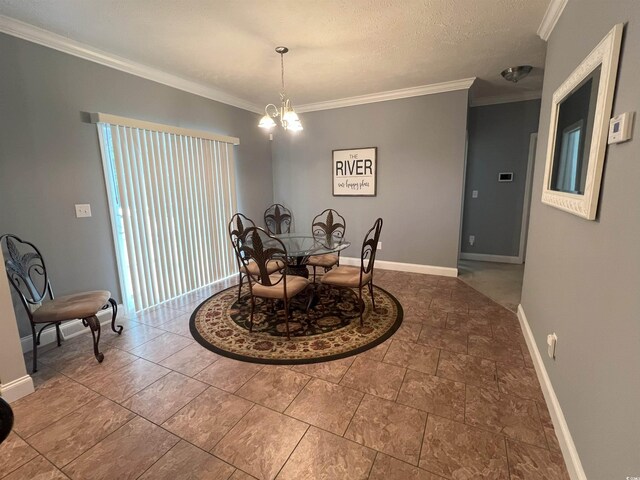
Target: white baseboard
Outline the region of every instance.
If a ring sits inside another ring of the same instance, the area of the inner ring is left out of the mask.
[[[458,269],[456,268],[436,266],[416,264],[377,260],[375,261],[375,267],[384,270],[390,270],[406,272],[454,277],[458,277]],[[347,257],[340,256],[340,264],[355,266],[359,266],[361,262],[361,258]]]
[[[22,377],[5,384],[0,384],[0,396],[9,403],[11,403],[29,394],[34,392],[35,388],[34,387],[33,381],[30,375],[26,375]]]
[[[69,339],[81,334],[89,331],[88,327],[82,326],[82,322],[79,318],[78,320],[68,321],[61,324],[61,330],[63,339]],[[48,327],[42,334],[40,338],[40,347],[56,341],[56,334],[55,327]],[[101,310],[97,315],[102,325],[110,324],[112,312],[111,308],[105,310]],[[21,345],[24,354],[33,350],[33,343],[32,336],[30,335],[21,338]],[[119,316],[124,310],[123,305],[119,303],[118,308]]]
[[[521,259],[517,256],[508,256],[476,253],[460,252],[460,259],[466,260],[470,260],[492,262],[514,264],[519,264],[523,263]]]
[[[517,314],[536,372],[544,394],[555,429],[564,459],[570,476],[572,480],[587,480],[577,451],[560,405],[536,344],[534,337],[521,304],[518,307]]]

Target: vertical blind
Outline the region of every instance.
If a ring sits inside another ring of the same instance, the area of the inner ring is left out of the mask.
[[[235,175],[233,143],[200,136],[175,132],[184,130],[167,128],[160,132],[160,126],[139,122],[140,128],[132,121],[97,122],[117,253],[119,274],[126,310],[140,311],[232,275],[236,267],[227,232],[227,225],[236,208]]]

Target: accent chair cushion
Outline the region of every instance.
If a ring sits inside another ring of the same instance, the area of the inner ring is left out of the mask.
[[[320,267],[329,268],[337,264],[339,259],[338,255],[334,254],[325,254],[321,255],[316,255],[309,257],[308,265]]]
[[[269,275],[283,268],[286,264],[281,260],[270,260],[267,264],[267,271]],[[248,264],[248,268],[241,266],[242,273],[247,274],[247,269],[251,275],[259,275],[259,270],[258,265],[252,259]]]
[[[106,305],[111,296],[110,291],[89,291],[75,294],[57,297],[52,300],[43,302],[41,306],[33,313],[33,319],[34,323],[44,323],[86,318],[94,315]]]
[[[254,296],[265,298],[280,299],[284,299],[284,279],[276,284],[271,286],[267,286],[255,283],[252,283],[252,289]],[[287,297],[291,298],[306,288],[310,284],[310,280],[301,276],[291,275],[286,275],[286,283]],[[278,275],[275,276],[270,277],[275,284],[282,276]]]
[[[322,276],[321,281],[323,284],[339,286],[345,287],[356,288],[360,286],[360,267],[348,266],[340,266],[331,270]],[[372,276],[371,272],[362,275],[362,285],[366,284],[371,280]]]

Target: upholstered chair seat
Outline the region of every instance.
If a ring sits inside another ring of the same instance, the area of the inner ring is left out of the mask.
[[[372,275],[371,271],[362,274],[362,281],[360,281],[360,274],[361,270],[360,267],[348,266],[339,266],[322,275],[321,282],[325,284],[343,287],[356,288],[367,284],[371,281]]]
[[[253,286],[253,294],[259,297],[273,299],[285,299],[284,286],[284,282],[278,282],[281,276],[271,276],[270,278],[274,285],[269,286],[256,283]],[[301,292],[310,284],[310,280],[303,277],[291,275],[287,277],[286,288],[287,299],[289,299]]]
[[[33,312],[33,323],[42,323],[55,322],[90,317],[94,315],[109,303],[112,294],[108,291],[90,291],[69,295],[56,297],[52,300],[44,301],[42,305]]]
[[[309,257],[308,265],[316,267],[320,267],[328,269],[336,265],[339,261],[339,256],[336,254],[324,254],[322,255],[316,255]]]

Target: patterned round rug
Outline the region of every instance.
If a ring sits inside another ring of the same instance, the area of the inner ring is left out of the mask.
[[[377,311],[373,311],[369,292],[363,289],[364,311],[364,325],[360,325],[358,292],[348,288],[323,287],[319,295],[315,294],[317,304],[305,312],[307,295],[303,292],[294,299],[289,327],[291,338],[287,340],[283,304],[277,301],[274,307],[267,301],[256,299],[253,332],[249,332],[249,323],[251,303],[248,287],[244,286],[241,297],[238,301],[238,287],[234,286],[215,294],[197,307],[190,318],[190,329],[194,338],[207,349],[224,356],[243,361],[268,364],[295,364],[314,363],[339,359],[359,353],[374,347],[390,337],[402,323],[403,311],[397,299],[386,291],[376,286],[374,290]]]

